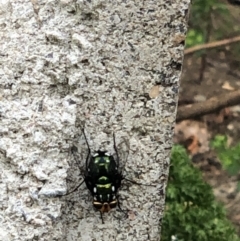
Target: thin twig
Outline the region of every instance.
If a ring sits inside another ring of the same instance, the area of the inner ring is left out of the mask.
[[[215,48],[217,47],[226,45],[232,43],[240,41],[240,36],[236,36],[238,37],[229,38],[231,39],[226,39],[218,41],[214,41],[214,42],[203,44],[188,48],[189,49],[185,49],[184,53],[185,55],[190,54],[197,51],[210,48]]]
[[[200,102],[193,104],[179,107],[178,109],[176,121],[178,122],[187,119],[199,117],[203,115],[215,112],[223,108],[240,104],[240,90],[236,90],[238,91],[234,91],[227,93],[222,94],[211,98],[203,102]]]

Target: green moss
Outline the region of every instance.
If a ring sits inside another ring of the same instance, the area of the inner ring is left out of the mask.
[[[166,196],[166,206],[165,215],[163,219],[161,241],[172,241],[170,240],[183,241],[240,241],[240,238],[237,236],[234,228],[230,222],[226,217],[225,211],[223,207],[215,201],[212,189],[208,184],[203,181],[200,171],[193,167],[184,148],[180,146],[174,146],[172,150],[170,173]]]
[[[222,164],[224,169],[231,175],[235,175],[239,173],[240,169],[240,143],[236,144],[236,145],[231,147],[227,145],[227,137],[223,135],[216,135],[214,139],[211,142],[211,147],[215,149]]]

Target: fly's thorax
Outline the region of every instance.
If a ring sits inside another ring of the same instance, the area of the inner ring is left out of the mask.
[[[104,176],[109,178],[111,179],[110,182],[112,182],[114,178],[118,173],[118,168],[116,163],[113,157],[106,152],[104,152],[98,151],[96,154],[91,156],[86,172],[86,175],[84,175],[90,178],[93,183],[97,183],[99,178]]]
[[[98,151],[95,155],[92,156],[89,165],[90,171],[93,172],[97,173],[101,176],[107,173],[110,174],[114,172],[117,168],[117,166],[113,156],[112,156],[106,152],[102,152]]]

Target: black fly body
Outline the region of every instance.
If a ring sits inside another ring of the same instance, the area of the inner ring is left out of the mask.
[[[98,150],[92,154],[83,128],[82,130],[87,146],[88,152],[85,164],[84,176],[84,180],[76,187],[70,192],[64,195],[68,195],[76,191],[84,182],[91,193],[93,200],[93,205],[96,210],[100,211],[101,218],[103,224],[103,213],[108,212],[112,209],[118,206],[119,210],[123,212],[120,206],[118,198],[118,191],[121,186],[122,180],[125,180],[138,185],[144,185],[125,178],[122,174],[122,171],[120,167],[120,160],[116,144],[115,135],[113,133],[113,141],[116,158],[112,155],[111,155],[106,151],[102,151]],[[146,186],[151,186],[150,184]],[[73,149],[77,149],[76,147]]]

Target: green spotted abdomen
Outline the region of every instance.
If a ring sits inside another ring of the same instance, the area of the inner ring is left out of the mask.
[[[96,184],[97,194],[102,202],[109,202],[113,197],[113,193],[114,195],[115,188],[107,177],[103,176],[102,178],[101,176]]]

